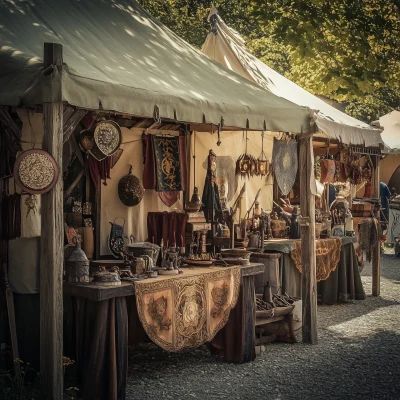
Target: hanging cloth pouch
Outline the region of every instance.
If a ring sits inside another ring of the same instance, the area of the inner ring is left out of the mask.
[[[124,231],[125,219],[121,217],[117,217],[114,221],[115,222],[110,222],[111,227],[110,234],[108,240],[108,245],[110,250],[112,254],[115,258],[120,258],[121,256],[121,252],[123,251],[124,247]],[[120,218],[124,221],[122,226],[118,224],[115,223],[118,218]]]

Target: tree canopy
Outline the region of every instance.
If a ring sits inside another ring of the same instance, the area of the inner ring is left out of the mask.
[[[249,50],[268,65],[311,92],[347,104],[346,112],[369,123],[400,105],[400,3],[396,0],[274,0],[213,0],[214,4],[227,24],[234,28],[246,39]],[[139,0],[142,6],[176,33],[197,47],[201,46],[209,30],[207,16],[211,6],[211,0]]]

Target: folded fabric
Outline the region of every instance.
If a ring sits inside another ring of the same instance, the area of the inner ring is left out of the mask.
[[[187,218],[187,213],[167,212],[149,212],[147,219],[148,241],[161,246],[161,240],[163,240],[164,246],[172,246],[183,247],[185,244],[185,233]]]
[[[107,185],[106,179],[111,179],[110,175],[111,167],[111,158],[107,156],[104,160],[99,161],[90,155],[88,158],[90,174],[94,185],[98,190],[98,179],[100,178],[103,182],[104,185]]]

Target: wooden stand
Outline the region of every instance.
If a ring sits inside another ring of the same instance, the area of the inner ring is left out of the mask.
[[[303,343],[317,344],[317,286],[316,275],[315,224],[315,196],[311,190],[311,185],[315,185],[314,181],[312,135],[304,135],[300,137],[300,160],[299,164],[300,174],[300,186],[303,191],[301,195],[301,212],[302,218],[301,222],[302,252],[302,306],[303,304],[302,316],[303,324],[302,329]]]
[[[372,296],[380,296],[380,270],[381,264],[380,241],[380,222],[378,224],[378,241],[375,248],[373,252],[372,265]],[[379,167],[378,156],[376,156],[374,162],[375,160],[375,168],[373,178],[373,189],[375,198],[380,198],[380,190]],[[378,211],[376,217],[379,222],[380,220],[380,211]]]
[[[41,255],[40,278],[40,361],[41,399],[63,399],[63,366],[62,362],[63,336],[63,202],[63,192],[62,173],[51,191],[42,195],[41,217]],[[45,81],[43,85],[45,102],[43,106],[43,149],[49,152],[56,161],[58,167],[62,172],[63,126],[63,107],[61,89],[62,46],[58,44],[44,43],[44,67]]]

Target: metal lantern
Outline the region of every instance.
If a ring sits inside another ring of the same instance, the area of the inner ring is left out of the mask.
[[[89,282],[89,261],[85,253],[81,248],[81,239],[79,234],[72,239],[75,245],[75,249],[71,253],[66,263],[67,283],[85,283]]]

